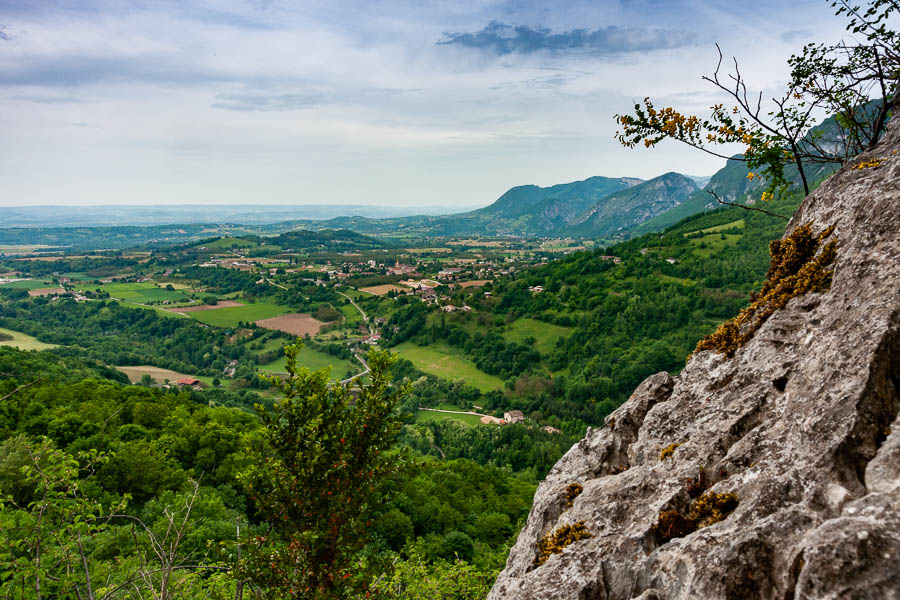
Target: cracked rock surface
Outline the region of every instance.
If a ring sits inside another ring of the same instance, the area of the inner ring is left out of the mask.
[[[838,248],[832,285],[829,291],[797,297],[772,315],[731,360],[708,351],[695,354],[676,379],[662,372],[649,378],[607,420],[607,427],[591,430],[554,467],[536,493],[533,508],[488,599],[676,600],[701,599],[900,599],[900,243],[900,124],[895,123],[879,146],[844,167],[804,201],[786,230],[811,222],[816,233],[834,224]],[[738,507],[720,522],[665,542],[654,530],[661,510],[686,510],[691,502],[687,483],[701,474],[711,492],[736,494]],[[562,526],[582,521],[593,537],[572,543],[538,567],[533,566],[539,539]],[[567,509],[565,489],[576,481],[584,490]],[[884,159],[877,168],[852,169],[853,164],[872,158]],[[660,451],[679,443],[670,457],[660,461]]]

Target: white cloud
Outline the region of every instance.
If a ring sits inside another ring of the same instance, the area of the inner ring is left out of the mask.
[[[671,169],[696,174],[713,172],[720,162],[667,144],[653,151],[626,150],[615,145],[613,116],[647,95],[692,110],[702,110],[716,99],[698,77],[715,67],[715,51],[711,44],[652,50],[648,44],[603,60],[578,49],[498,55],[439,43],[445,31],[478,32],[493,20],[557,32],[606,30],[681,31],[723,41],[723,50],[741,57],[744,74],[770,93],[787,77],[784,61],[795,44],[782,34],[800,28],[818,31],[823,38],[839,34],[842,25],[821,2],[779,9],[775,3],[753,10],[722,2],[575,2],[568,6],[530,2],[447,2],[413,3],[274,2],[194,3],[162,2],[127,11],[117,3],[0,6],[0,29],[9,39],[0,39],[0,120],[5,142],[0,152],[0,176],[4,181],[3,204],[215,202],[266,202],[485,205],[511,186],[527,183],[550,184],[596,175],[651,177]]]

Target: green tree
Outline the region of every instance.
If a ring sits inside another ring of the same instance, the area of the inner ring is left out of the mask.
[[[55,448],[49,439],[44,438],[37,444],[16,437],[14,461],[20,464],[21,485],[28,491],[0,489],[0,566],[0,595],[7,598],[93,597],[91,570],[85,548],[91,538],[105,526],[103,506],[82,494],[80,476],[108,460],[109,456],[92,451],[75,457]],[[24,505],[17,501],[16,495],[21,501],[24,494],[32,500]],[[126,496],[114,510],[121,510],[127,502]],[[6,459],[13,457],[13,453],[5,452]],[[8,442],[3,448],[12,450]]]
[[[371,597],[395,600],[479,600],[487,596],[500,568],[481,570],[460,560],[451,562],[441,561],[429,564],[418,554],[414,552],[408,560],[396,561],[387,577],[380,577],[373,586]]]
[[[252,538],[243,566],[244,574],[272,596],[288,598],[344,598],[366,586],[369,578],[368,568],[354,559],[366,543],[371,523],[365,518],[378,482],[401,466],[399,456],[388,454],[402,426],[396,409],[407,387],[391,387],[390,365],[396,360],[386,352],[370,351],[367,359],[371,371],[355,398],[348,388],[329,381],[329,369],[312,372],[296,364],[302,341],[295,344],[285,347],[287,379],[271,378],[285,396],[269,410],[255,406],[265,428],[249,449],[253,460],[241,477],[248,494],[271,527],[269,535]]]
[[[898,0],[870,0],[866,9],[844,0],[837,0],[830,3],[850,19],[847,29],[856,34],[865,33],[865,41],[830,45],[807,45],[801,54],[791,57],[792,77],[782,95],[765,104],[761,93],[751,93],[735,58],[731,73],[722,73],[723,56],[721,50],[715,72],[702,78],[728,96],[730,106],[716,103],[707,119],[685,114],[672,107],[656,108],[649,98],[634,106],[634,115],[615,115],[621,129],[615,136],[627,148],[642,143],[649,148],[666,139],[674,139],[716,156],[744,161],[751,170],[759,170],[769,185],[761,198],[767,200],[791,186],[784,169],[792,163],[797,168],[805,194],[809,194],[810,186],[804,165],[819,163],[841,164],[877,143],[891,110],[897,107],[897,81],[900,76],[900,56],[897,32],[888,29],[888,17],[900,12]],[[811,131],[821,113],[836,115],[839,127],[829,134]],[[736,143],[746,146],[742,156],[730,157],[715,149],[716,145]]]

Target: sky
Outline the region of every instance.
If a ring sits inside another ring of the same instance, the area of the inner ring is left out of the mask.
[[[650,178],[669,171],[711,176],[723,162],[670,141],[651,149],[625,149],[616,142],[614,116],[648,95],[657,106],[669,105],[700,114],[724,98],[700,78],[715,69],[718,42],[726,56],[736,56],[749,83],[766,97],[776,94],[789,75],[785,60],[809,41],[833,42],[844,36],[843,22],[825,0],[734,2],[730,0],[575,0],[564,2],[465,0],[331,0],[131,1],[0,0],[0,206],[134,204],[354,204],[467,208],[488,205],[510,187],[523,184],[550,185],[597,176]]]

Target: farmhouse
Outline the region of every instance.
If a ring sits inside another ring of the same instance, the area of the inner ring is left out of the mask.
[[[190,387],[198,390],[202,388],[202,384],[200,380],[195,378],[188,377],[184,377],[177,380],[175,384],[180,387]]]
[[[524,422],[525,417],[522,411],[518,410],[513,410],[504,413],[504,420],[508,423],[515,423]]]

